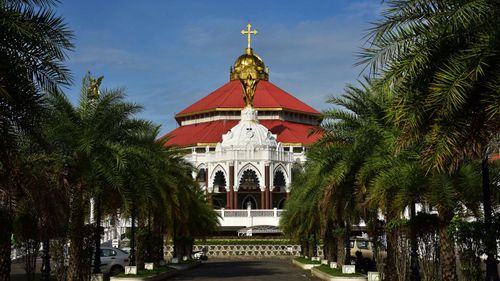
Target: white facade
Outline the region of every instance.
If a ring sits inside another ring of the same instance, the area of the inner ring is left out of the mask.
[[[290,184],[292,180],[292,166],[295,161],[305,162],[305,154],[302,148],[300,153],[294,153],[292,148],[285,150],[282,144],[277,141],[277,136],[273,134],[264,126],[259,123],[257,110],[247,106],[241,112],[241,117],[239,123],[222,136],[222,142],[216,144],[215,149],[208,147],[203,151],[192,149],[192,153],[185,156],[198,170],[193,176],[198,179],[201,188],[206,191],[208,197],[214,198],[214,204],[221,216],[220,223],[222,227],[248,227],[256,225],[267,225],[278,226],[282,206],[290,191]]]

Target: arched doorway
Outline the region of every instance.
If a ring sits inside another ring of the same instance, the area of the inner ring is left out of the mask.
[[[237,208],[242,209],[246,209],[249,202],[250,202],[252,209],[258,209],[261,205],[260,200],[255,199],[260,197],[260,184],[259,179],[256,172],[251,169],[246,169],[243,173],[240,179],[239,184],[238,195]]]
[[[224,174],[223,171],[217,171],[214,178],[213,185],[212,203],[214,208],[218,209],[222,208],[227,205],[226,188],[227,182]]]
[[[258,206],[256,198],[252,195],[247,195],[247,196],[243,198],[242,203],[242,208],[248,209],[246,208],[250,207],[252,209],[257,209],[257,205]]]
[[[279,169],[275,171],[273,179],[273,184],[274,186],[272,194],[272,207],[275,208],[282,209],[284,205],[284,200],[286,197],[286,181],[284,173],[281,169]]]

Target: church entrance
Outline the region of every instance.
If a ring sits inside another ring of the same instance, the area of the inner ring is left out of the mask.
[[[249,207],[253,209],[257,209],[262,208],[260,200],[260,193],[261,193],[259,180],[255,171],[250,169],[244,171],[239,184],[238,197],[236,209],[245,209]]]

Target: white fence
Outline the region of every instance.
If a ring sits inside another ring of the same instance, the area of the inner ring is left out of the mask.
[[[269,225],[279,227],[279,218],[283,211],[276,208],[268,210],[266,209],[221,209],[216,211],[220,216],[220,225],[223,227],[250,227],[258,225]]]

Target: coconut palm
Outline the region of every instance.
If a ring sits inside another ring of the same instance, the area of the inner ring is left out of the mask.
[[[389,2],[381,20],[371,29],[369,43],[370,48],[364,49],[362,63],[368,63],[374,74],[380,76],[384,85],[394,93],[395,98],[392,111],[393,119],[402,130],[399,142],[401,146],[425,140],[426,146],[423,151],[423,162],[428,166],[438,171],[452,173],[467,159],[482,159],[485,226],[485,244],[488,257],[486,280],[499,280],[495,257],[497,252],[494,234],[491,221],[491,195],[487,167],[487,148],[490,142],[497,134],[500,125],[499,64],[499,14],[498,3],[494,1],[458,1],[444,0],[426,1],[414,0],[410,1],[397,0]],[[444,269],[451,273],[452,268]]]
[[[0,67],[0,220],[3,227],[0,230],[0,280],[6,280],[10,279],[11,224],[14,209],[9,208],[15,200],[13,186],[10,177],[15,159],[19,131],[32,132],[37,126],[37,119],[43,111],[43,91],[69,82],[70,78],[68,70],[62,65],[66,57],[65,52],[73,48],[70,40],[72,35],[64,23],[62,18],[54,14],[53,7],[53,1],[33,1],[1,0],[0,5]]]

